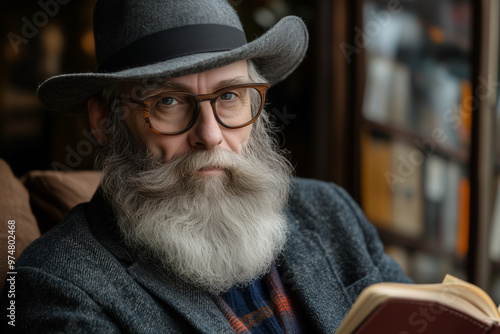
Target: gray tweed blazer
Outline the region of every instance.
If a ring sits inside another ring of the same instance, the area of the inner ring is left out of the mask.
[[[111,211],[97,191],[91,202],[77,206],[60,225],[34,242],[23,253],[16,264],[15,327],[9,326],[3,314],[2,326],[6,327],[4,332],[53,333],[235,333],[208,294],[162,271],[152,263],[132,255],[121,241]],[[296,179],[287,211],[290,235],[279,269],[283,281],[297,297],[308,318],[308,333],[334,333],[361,290],[371,284],[382,281],[409,281],[394,262],[383,253],[383,247],[374,229],[366,220],[359,209],[345,191],[334,185],[312,180]],[[5,314],[10,301],[4,293],[1,304]]]

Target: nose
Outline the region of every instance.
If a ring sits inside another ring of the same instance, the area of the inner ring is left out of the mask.
[[[221,128],[215,117],[210,101],[204,101],[200,103],[200,112],[196,123],[189,132],[189,139],[191,147],[210,149],[214,148],[222,143],[223,138]]]

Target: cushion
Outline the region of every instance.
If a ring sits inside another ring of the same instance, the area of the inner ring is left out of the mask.
[[[34,215],[30,207],[30,203],[28,191],[14,174],[9,166],[4,160],[0,159],[0,288],[3,288],[6,274],[9,270],[7,264],[9,254],[17,259],[26,246],[41,235]],[[15,236],[15,240],[11,237],[10,244],[15,245],[15,253],[12,254],[8,253],[9,235]],[[9,226],[16,226],[9,234]],[[8,221],[15,221],[15,224],[8,225]]]
[[[25,186],[30,191],[31,207],[34,213],[37,218],[41,233],[44,233],[59,223],[72,208],[77,204],[89,201],[97,189],[100,179],[100,172],[94,171],[80,171],[64,172],[49,170],[44,171],[29,171],[22,179]]]

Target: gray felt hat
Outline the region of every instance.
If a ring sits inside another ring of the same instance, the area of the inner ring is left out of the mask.
[[[239,17],[231,5],[225,0],[97,0],[94,11],[94,32],[98,72],[58,75],[47,80],[38,88],[38,97],[45,106],[51,110],[77,113],[86,111],[86,103],[89,97],[96,94],[108,85],[120,82],[144,79],[155,77],[162,78],[176,77],[220,67],[244,59],[252,59],[261,74],[272,84],[279,82],[285,78],[297,67],[304,57],[307,48],[308,38],[307,30],[302,20],[293,16],[285,17],[263,35],[251,42],[247,42]]]

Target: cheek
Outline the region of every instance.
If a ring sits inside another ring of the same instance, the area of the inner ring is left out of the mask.
[[[134,137],[137,141],[145,144],[145,138],[147,134],[148,128],[147,130],[147,125],[144,119],[140,113],[136,112],[131,112],[126,115],[125,120],[126,125]]]
[[[164,158],[165,162],[169,162],[175,155],[185,153],[190,149],[188,142],[187,135],[183,134],[172,136],[166,136],[153,134],[154,136],[151,141],[159,154]]]
[[[225,137],[225,141],[228,146],[230,150],[236,153],[241,153],[242,148],[245,146],[249,139],[252,129],[252,125],[246,127],[238,129],[227,129],[227,130],[224,136]]]
[[[173,136],[166,136],[157,134],[150,130],[141,113],[138,117],[136,113],[135,115],[130,115],[125,120],[126,124],[136,140],[147,148],[150,152],[156,156],[164,158],[165,162],[170,161],[174,155],[184,152],[189,149],[187,143],[186,135],[184,134]]]

